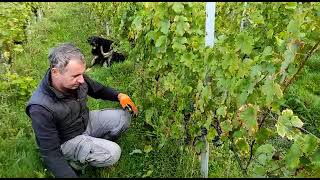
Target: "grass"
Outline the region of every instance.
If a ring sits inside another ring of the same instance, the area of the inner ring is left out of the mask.
[[[320,67],[320,51],[318,51],[307,61],[306,66],[302,72],[300,72],[299,76],[294,83],[290,86],[286,95],[286,106],[291,108],[299,117],[305,124],[305,128],[310,131],[317,136],[320,137],[320,91],[319,87],[320,79],[320,69],[317,67]]]
[[[161,149],[157,149],[155,139],[144,125],[144,113],[142,110],[139,116],[133,120],[130,128],[117,142],[122,149],[122,154],[118,163],[111,167],[99,168],[89,167],[81,177],[159,177],[163,178],[180,177],[200,177],[200,171],[199,156],[189,148],[181,148],[181,141],[169,140]],[[46,9],[44,17],[41,21],[32,24],[29,30],[28,41],[25,45],[25,52],[17,54],[12,68],[21,75],[31,76],[39,83],[48,67],[47,57],[49,49],[63,42],[72,42],[83,51],[88,65],[92,57],[90,46],[86,41],[89,36],[99,34],[104,31],[103,27],[90,19],[90,15],[83,9],[81,3],[50,3]],[[25,101],[19,101],[9,102],[3,97],[0,102],[0,177],[52,177],[43,164],[38,151],[31,125],[31,121],[25,113]],[[319,136],[320,106],[320,91],[318,87],[320,80],[320,74],[318,68],[320,64],[319,54],[311,58],[306,69],[292,86],[288,89],[286,105],[293,109],[306,124],[306,128]],[[108,68],[100,67],[94,67],[87,73],[94,79],[103,84],[130,95],[139,87],[132,75],[135,69],[130,58],[123,63],[115,64]],[[232,153],[224,146],[217,148],[210,145],[209,170],[209,177],[243,177]],[[91,110],[109,107],[120,108],[118,103],[89,98],[88,105]]]
[[[1,118],[1,129],[2,127],[0,145],[1,149],[0,154],[0,177],[41,177],[41,172],[45,171],[41,164],[41,163],[35,142],[34,137],[31,130],[31,125],[30,120],[26,117],[22,108],[14,105],[8,106],[2,104],[0,109],[3,116]]]

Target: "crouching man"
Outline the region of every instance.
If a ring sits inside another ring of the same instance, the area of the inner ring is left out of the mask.
[[[131,120],[131,115],[128,111],[122,110],[129,106],[133,113],[137,116],[138,110],[128,95],[118,92],[95,81],[84,74],[86,67],[84,56],[78,48],[71,44],[66,43],[52,49],[48,56],[50,66],[42,80],[27,104],[26,109],[26,113],[32,120],[32,124],[41,155],[47,168],[52,172],[55,177],[78,177],[74,170],[77,170],[75,165],[89,165],[97,167],[101,167],[113,165],[119,160],[121,152],[119,145],[112,141],[128,128]],[[87,94],[93,98],[119,102],[123,109],[108,109],[88,111],[87,103]]]

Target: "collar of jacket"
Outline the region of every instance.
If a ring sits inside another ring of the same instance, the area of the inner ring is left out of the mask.
[[[51,81],[52,83],[51,76],[51,72],[50,67],[46,72],[45,77],[44,77],[42,85],[45,90],[48,94],[52,96],[53,95],[59,99],[68,98],[72,97],[73,96],[69,93],[62,92],[54,88],[51,84],[52,84]],[[79,91],[79,88],[76,90]]]

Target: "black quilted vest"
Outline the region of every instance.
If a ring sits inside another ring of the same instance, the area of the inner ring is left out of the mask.
[[[86,82],[80,85],[77,91],[77,97],[69,96],[58,91],[51,86],[51,73],[49,69],[45,76],[31,97],[27,104],[26,111],[27,114],[30,118],[29,107],[32,105],[39,105],[43,107],[52,113],[58,131],[61,144],[68,140],[73,138],[78,135],[82,134],[85,130],[88,122],[89,116],[89,110],[87,106],[86,107],[88,87]]]

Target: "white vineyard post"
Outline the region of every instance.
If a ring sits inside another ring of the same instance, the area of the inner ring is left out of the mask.
[[[41,22],[43,15],[43,13],[41,8],[38,8],[37,14],[39,22],[40,20]]]
[[[246,14],[247,2],[244,2],[244,8],[242,16],[242,18],[240,26],[240,31],[242,31],[244,27],[244,24],[246,20]]]
[[[216,3],[214,2],[206,2],[206,26],[205,45],[208,47],[213,47],[214,45],[215,21],[215,11]],[[205,144],[205,146],[201,151],[201,173],[202,177],[207,178],[208,178],[208,172],[209,152],[209,144],[207,139],[206,136],[203,136],[202,139]]]
[[[215,9],[216,3],[214,2],[206,2],[206,33],[205,40],[206,46],[213,47],[214,45],[215,21]]]
[[[105,22],[105,26],[107,37],[109,37],[110,33],[109,24],[107,20]]]

